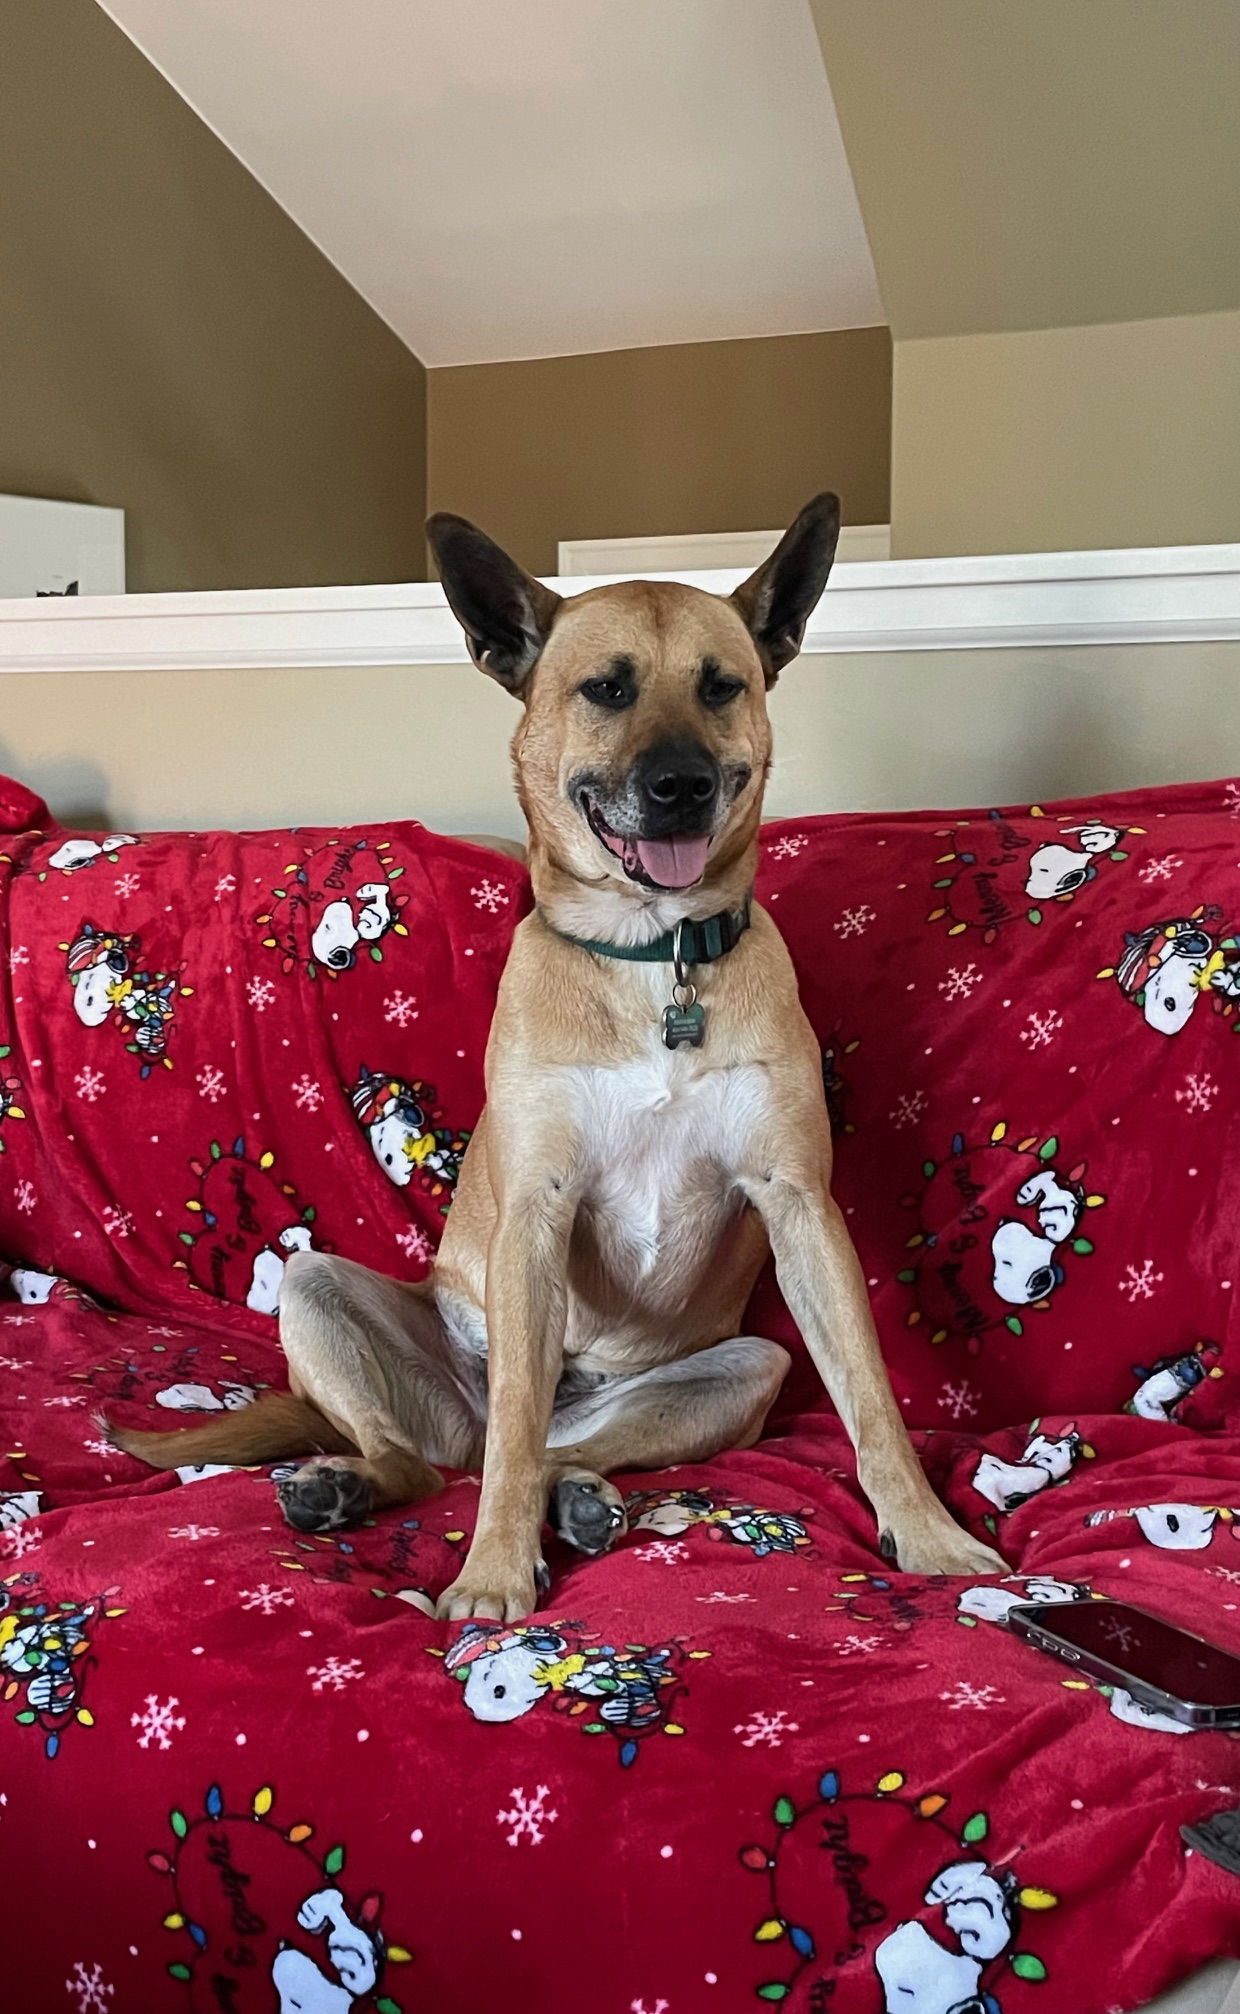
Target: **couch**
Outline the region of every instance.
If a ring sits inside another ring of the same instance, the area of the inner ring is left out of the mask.
[[[588,2006],[602,2014],[853,2014],[1131,2010],[1213,1962],[1193,2006],[1217,2005],[1240,1956],[1240,1885],[1180,1834],[1240,1795],[1238,1737],[1182,1730],[1025,1648],[1003,1626],[1013,1599],[1127,1597],[1240,1650],[1240,1214],[1240,784],[1220,782],[1010,810],[806,819],[765,829],[758,890],[787,936],[822,1049],[840,1196],[861,1253],[897,1396],[936,1489],[1011,1565],[1007,1578],[968,1584],[905,1576],[881,1561],[851,1453],[768,1277],[758,1286],[748,1324],[792,1347],[794,1367],[762,1443],[694,1467],[625,1478],[631,1529],[608,1557],[589,1563],[550,1541],[551,1589],[537,1615],[508,1629],[432,1618],[470,1540],[477,1478],[345,1533],[307,1539],[281,1523],[270,1469],[151,1472],[113,1448],[100,1421],[187,1423],[283,1382],[275,1311],[289,1253],[312,1244],[413,1279],[426,1273],[482,1097],[483,1041],[512,928],[531,900],[520,862],[407,824],[237,834],[66,833],[18,782],[0,782],[0,1455],[0,1856],[8,1928],[0,2002],[25,2014],[428,2014]]]

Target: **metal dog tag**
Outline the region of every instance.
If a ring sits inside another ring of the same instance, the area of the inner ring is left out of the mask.
[[[697,1000],[695,990],[691,984],[682,981],[673,987],[673,1002],[663,1012],[663,1037],[665,1045],[672,1050],[684,1044],[695,1047],[702,1047],[705,1030],[705,1009]]]

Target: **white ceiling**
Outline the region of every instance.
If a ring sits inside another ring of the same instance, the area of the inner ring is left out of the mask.
[[[807,0],[101,0],[108,12],[420,358],[431,366],[870,325],[885,319]]]

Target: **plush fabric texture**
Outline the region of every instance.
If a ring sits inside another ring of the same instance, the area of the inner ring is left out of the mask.
[[[758,893],[788,937],[823,1051],[841,1200],[861,1251],[897,1394],[936,1487],[1012,1564],[1007,1582],[929,1583],[883,1566],[847,1443],[801,1350],[767,1440],[697,1467],[630,1479],[632,1529],[610,1556],[588,1563],[549,1540],[553,1587],[539,1615],[514,1628],[437,1624],[426,1611],[459,1568],[475,1518],[476,1479],[335,1538],[301,1539],[280,1522],[269,1470],[157,1476],[106,1445],[93,1414],[173,1425],[284,1382],[274,1316],[286,1257],[307,1241],[411,1278],[427,1268],[482,1096],[483,1042],[512,927],[530,900],[521,865],[403,824],[349,832],[67,835],[21,787],[0,780],[0,805],[44,821],[0,841],[0,1412],[0,1852],[10,1924],[3,2003],[80,2014],[330,2014],[539,2009],[586,1996],[604,2014],[726,2014],[777,2003],[808,2014],[1131,2008],[1212,1957],[1240,1953],[1240,1888],[1181,1842],[1179,1829],[1240,1795],[1237,1737],[1177,1730],[1022,1646],[1002,1626],[1013,1598],[1125,1597],[1240,1650],[1240,1411],[1234,1369],[1240,785],[1216,783],[1009,812],[802,820],[766,829]],[[760,1284],[748,1326],[792,1339],[772,1280]]]

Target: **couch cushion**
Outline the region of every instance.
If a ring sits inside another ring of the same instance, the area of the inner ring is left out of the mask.
[[[862,1254],[896,1390],[910,1424],[989,1428],[1053,1409],[1116,1409],[1177,1362],[1190,1385],[1176,1399],[1206,1420],[1230,1406],[1225,1368],[1240,1276],[1233,1254],[1240,1162],[1228,1146],[1240,1121],[1235,918],[1240,785],[1204,784],[1015,812],[818,818],[766,828],[758,889],[789,941],[819,1039],[837,1135],[837,1188]],[[530,900],[522,866],[409,823],[360,830],[189,834],[15,834],[0,851],[0,959],[12,986],[0,1030],[0,1252],[72,1279],[120,1306],[189,1311],[201,1291],[250,1307],[263,1334],[290,1244],[310,1240],[407,1277],[424,1272],[449,1200],[460,1148],[481,1107],[483,1045],[512,926]],[[769,1278],[756,1297],[749,1326],[791,1340],[792,1330]],[[818,1403],[817,1378],[802,1358],[786,1403]],[[433,1136],[433,1149],[413,1163],[402,1143]]]

